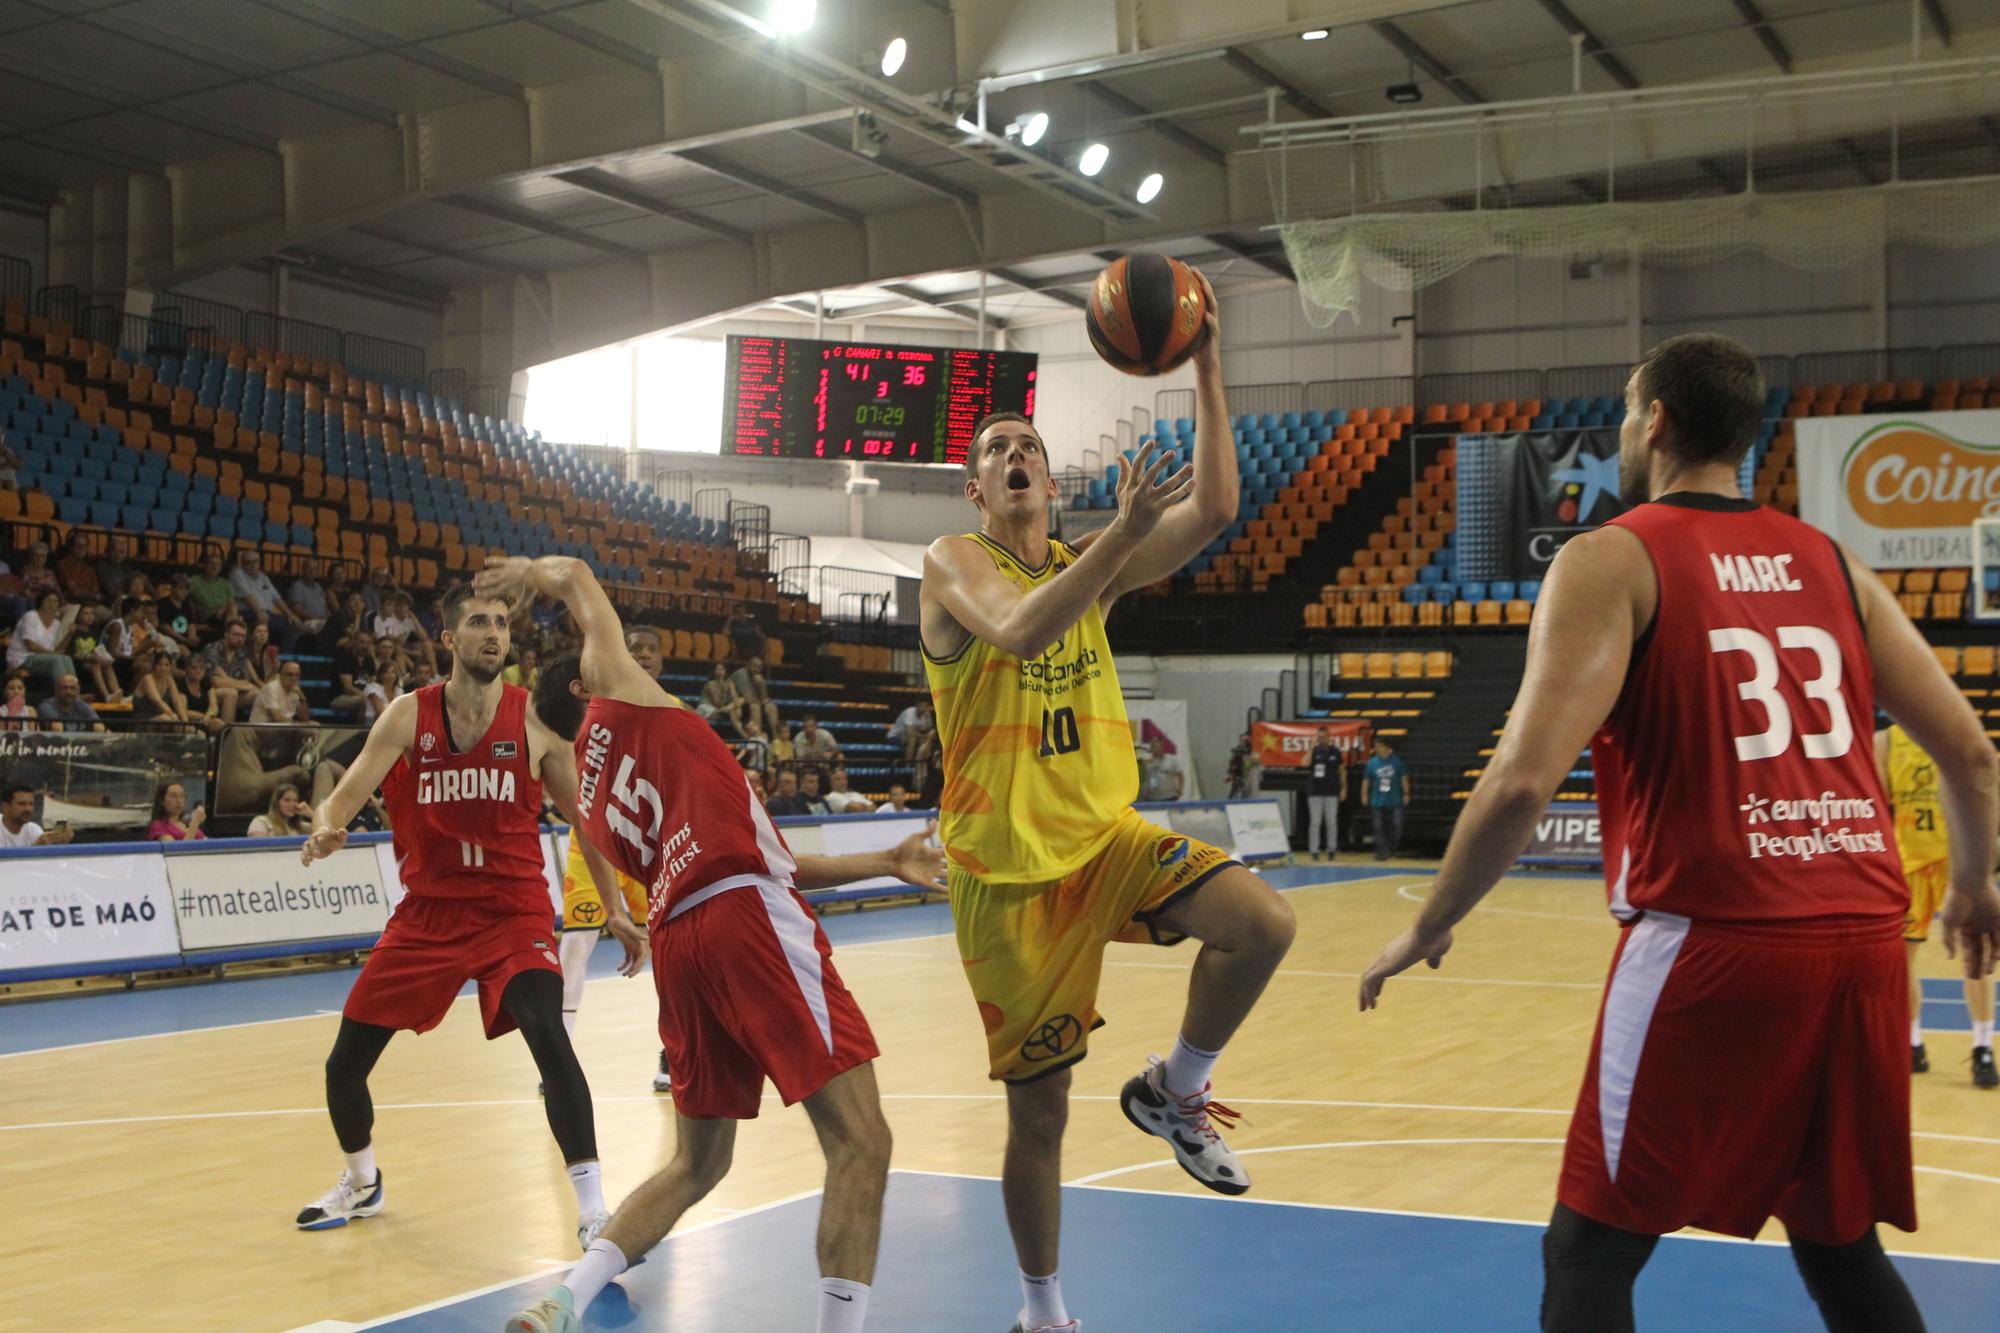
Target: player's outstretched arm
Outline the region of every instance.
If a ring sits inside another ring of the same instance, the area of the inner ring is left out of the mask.
[[[933,820],[921,832],[910,835],[895,847],[884,851],[833,856],[798,855],[794,883],[801,891],[827,889],[871,878],[886,877],[919,887],[943,890],[947,887],[943,850],[930,844],[937,825]]]
[[[2000,895],[1992,881],[2000,835],[2000,761],[1970,704],[1943,669],[1923,637],[1874,573],[1843,550],[1861,610],[1873,672],[1877,701],[1933,760],[1938,770],[1940,803],[1946,824],[1952,885],[1940,910],[1946,951],[1961,960],[1969,977],[1991,976],[2000,953]]]
[[[1524,851],[1538,818],[1585,746],[1615,705],[1624,683],[1637,631],[1654,603],[1655,574],[1638,538],[1615,526],[1572,539],[1552,563],[1533,619],[1523,680],[1496,750],[1457,823],[1432,891],[1411,928],[1388,945],[1360,979],[1360,1009],[1374,1008],[1385,980],[1423,959],[1436,968],[1451,943],[1451,928],[1466,916]]]
[[[975,543],[957,536],[938,539],[926,552],[921,590],[927,629],[934,629],[930,609],[942,610],[962,631],[1020,658],[1037,657],[1078,622],[1109,589],[1125,561],[1192,485],[1191,469],[1185,468],[1162,480],[1166,462],[1148,442],[1120,477],[1118,514],[1071,566],[1026,594],[996,570],[990,557]],[[942,648],[942,635],[926,641]]]
[[[645,957],[647,940],[644,931],[632,921],[619,888],[615,869],[589,840],[579,822],[576,809],[579,781],[572,745],[546,728],[530,709],[528,716],[531,741],[541,753],[539,772],[547,795],[571,826],[571,838],[576,841],[606,911],[608,927],[626,953],[619,969],[621,975],[636,976]]]
[[[309,865],[316,859],[327,857],[346,844],[347,828],[396,763],[409,750],[415,739],[417,696],[408,693],[392,702],[370,730],[363,749],[318,809],[314,829],[302,847],[302,863]]]
[[[550,556],[534,559],[522,557],[494,557],[474,580],[474,591],[482,596],[503,598],[519,608],[537,594],[562,602],[577,622],[584,639],[579,670],[585,687],[590,693],[648,706],[671,706],[675,701],[631,658],[619,616],[588,564],[572,557]]]

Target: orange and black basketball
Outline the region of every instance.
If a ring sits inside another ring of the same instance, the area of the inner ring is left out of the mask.
[[[1085,319],[1094,350],[1110,365],[1128,374],[1152,376],[1170,372],[1186,362],[1206,336],[1207,300],[1201,283],[1193,270],[1175,259],[1153,254],[1132,254],[1115,260],[1099,273],[1093,284]]]

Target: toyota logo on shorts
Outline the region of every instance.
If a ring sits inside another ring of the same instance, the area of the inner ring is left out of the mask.
[[[1074,1015],[1064,1014],[1045,1022],[1022,1043],[1021,1052],[1024,1059],[1032,1062],[1058,1057],[1074,1049],[1081,1042],[1084,1032],[1083,1026]]]

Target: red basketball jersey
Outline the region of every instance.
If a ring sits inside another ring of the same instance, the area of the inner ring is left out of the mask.
[[[551,909],[540,839],[542,785],[530,761],[526,719],[529,697],[525,689],[506,685],[488,731],[462,752],[455,748],[445,719],[444,684],[418,689],[418,716],[412,746],[384,781],[383,790],[392,823],[392,838],[404,887],[412,896],[484,900],[498,907],[527,911]]]
[[[578,817],[586,837],[623,872],[649,887],[649,924],[658,927],[697,895],[765,881],[789,886],[797,864],[735,758],[701,714],[683,707],[634,705],[599,696],[591,699],[574,745],[579,772]]]
[[[1704,921],[1758,922],[1841,916],[1900,917],[1909,897],[1898,863],[1888,806],[1873,763],[1873,672],[1852,584],[1835,543],[1810,525],[1743,500],[1684,492],[1641,506],[1612,521],[1644,542],[1658,577],[1658,609],[1652,626],[1638,641],[1619,702],[1592,744],[1612,912],[1625,920],[1648,908]]]

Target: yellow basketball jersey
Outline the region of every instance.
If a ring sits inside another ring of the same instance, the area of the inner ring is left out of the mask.
[[[1137,794],[1138,774],[1130,726],[1100,610],[1096,605],[1040,657],[1027,662],[975,637],[948,659],[924,658],[935,709],[945,778],[940,807],[940,834],[950,861],[985,881],[1019,883],[1060,879],[1089,861],[1113,836],[1118,820]],[[1069,546],[1050,539],[1042,566],[1033,569],[999,544],[977,533],[967,534],[1024,593],[1046,582],[1079,558]]]
[[[1933,760],[1897,725],[1889,729],[1888,771],[1889,794],[1894,810],[1895,836],[1902,863],[1906,870],[1948,859],[1948,839],[1939,796],[1937,774]]]
[[[564,875],[566,885],[574,884],[595,894],[596,886],[582,851],[582,836],[573,829],[569,839]],[[619,889],[624,892],[628,905],[635,900],[643,905],[647,900],[646,887],[621,871],[615,871]],[[640,921],[643,926],[644,918],[640,916]]]

